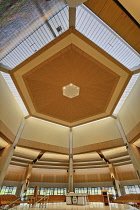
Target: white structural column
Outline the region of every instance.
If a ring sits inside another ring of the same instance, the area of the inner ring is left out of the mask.
[[[110,170],[110,173],[113,185],[116,193],[116,197],[118,197],[122,195],[120,187],[120,184],[118,179],[117,174],[115,170],[115,166],[114,168],[113,164],[109,163],[108,165]]]
[[[136,171],[136,173],[139,180],[140,178],[140,154],[137,148],[135,148],[137,147],[129,143],[126,136],[120,121],[118,117],[116,119],[116,123],[121,135],[127,150],[131,160]]]
[[[69,192],[73,192],[73,139],[72,128],[70,128],[70,132],[69,143],[69,181],[68,190]]]
[[[31,164],[30,164],[27,166],[25,175],[24,180],[22,185],[21,194],[20,196],[22,197],[24,194],[24,192],[25,194],[27,190],[29,185],[31,175],[33,164],[32,162]]]
[[[26,121],[24,117],[21,122],[18,130],[14,140],[13,144],[9,144],[8,146],[4,148],[2,155],[0,159],[0,186],[1,188],[5,175],[7,170],[13,155],[14,151],[19,140],[25,124],[25,120]]]

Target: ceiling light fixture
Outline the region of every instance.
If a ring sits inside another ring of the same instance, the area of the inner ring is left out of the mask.
[[[80,88],[77,86],[71,83],[69,85],[65,86],[62,88],[63,94],[65,96],[69,98],[73,98],[77,96],[79,96]]]

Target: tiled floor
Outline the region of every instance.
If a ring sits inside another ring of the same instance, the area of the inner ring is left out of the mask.
[[[39,206],[36,207],[32,207],[29,209],[33,210],[41,209],[44,210],[42,209],[46,210],[44,209],[51,210],[60,210],[58,209],[63,210],[137,210],[137,209],[128,205],[118,204],[110,204],[110,206],[105,206],[101,203],[91,203],[88,205],[84,206],[70,205],[66,205],[65,203],[61,204],[60,203],[58,204],[50,204],[52,203],[48,204],[47,203],[46,207],[40,207],[39,209]],[[30,208],[29,207],[21,205],[21,206],[13,208],[13,210],[16,209],[14,210],[18,209],[16,210],[24,209],[28,209]]]

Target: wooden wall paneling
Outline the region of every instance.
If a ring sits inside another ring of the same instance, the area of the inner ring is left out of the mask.
[[[127,164],[129,165],[118,166],[114,167],[116,168],[116,170],[118,177],[119,181],[128,180],[138,179],[137,178],[137,176],[134,168],[132,164]]]
[[[25,167],[15,166],[13,165],[9,165],[8,169],[5,176],[4,180],[17,181],[23,181],[25,175],[26,169]]]
[[[102,168],[92,169],[86,170],[88,169],[79,169],[75,170],[74,177],[74,182],[76,183],[80,182],[78,183],[83,182],[104,182],[111,181],[111,178],[108,166],[107,168]]]
[[[60,183],[68,183],[68,174],[67,170],[55,170],[51,169],[53,170],[45,169],[39,169],[33,168],[31,178],[31,180],[29,181],[34,182],[45,182]]]

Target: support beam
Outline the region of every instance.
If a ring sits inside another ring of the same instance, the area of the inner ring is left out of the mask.
[[[26,192],[28,188],[31,175],[33,164],[32,162],[31,164],[30,164],[27,166],[25,175],[24,180],[22,186],[21,192],[20,196],[23,197],[24,193],[26,193]]]
[[[44,150],[42,150],[37,157],[37,158],[34,159],[32,163],[27,166],[25,175],[24,180],[22,184],[22,187],[20,195],[22,198],[24,196],[24,192],[25,194],[28,189],[30,181],[32,170],[32,169],[34,165],[43,155],[46,151]]]
[[[22,132],[24,128],[25,122],[26,121],[24,117],[21,122],[18,130],[14,141],[13,144],[10,144],[4,149],[0,159],[0,186],[1,188],[5,175],[7,170],[12,158],[14,151],[19,140]]]
[[[115,168],[111,162],[110,164],[110,162],[103,154],[99,149],[98,151],[96,151],[99,155],[107,164],[109,168],[112,181],[116,194],[116,197],[118,197],[122,195],[121,192],[120,183],[119,182]]]
[[[67,3],[69,7],[76,7],[87,1],[88,0],[66,0]]]
[[[1,63],[0,64],[0,71],[6,73],[10,74],[10,72],[11,68]]]
[[[116,197],[118,197],[122,195],[121,193],[120,184],[118,180],[117,174],[114,166],[112,166],[114,165],[110,163],[108,164],[110,171],[110,173],[113,185],[116,193]]]
[[[69,7],[69,28],[74,27],[75,29],[76,19],[76,7]]]
[[[73,187],[73,141],[72,128],[70,128],[70,132],[69,143],[69,181],[68,190],[69,192],[73,192],[74,188]]]
[[[135,168],[138,179],[140,179],[140,154],[136,146],[128,142],[127,138],[124,131],[121,123],[118,117],[116,119],[116,123],[119,131],[121,135],[124,142],[124,146],[125,145],[131,160],[134,167]]]

